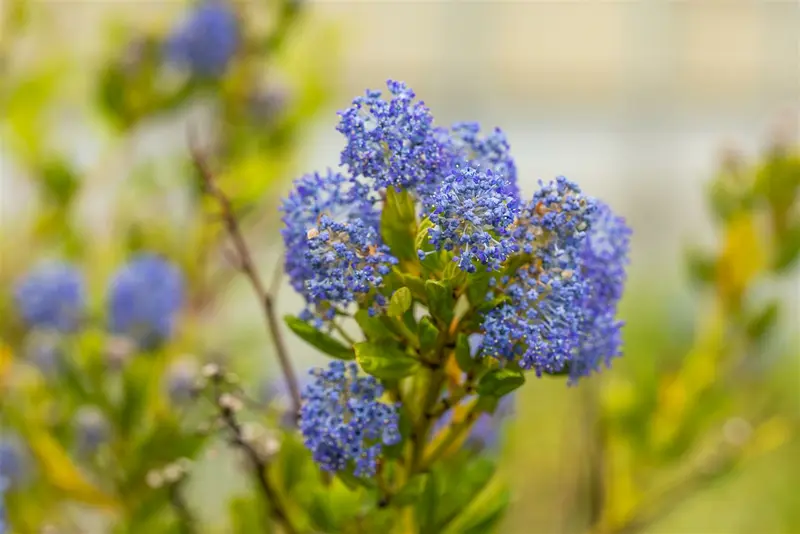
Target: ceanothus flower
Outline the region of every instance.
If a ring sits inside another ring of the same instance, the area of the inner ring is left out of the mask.
[[[398,406],[384,403],[379,400],[383,393],[383,386],[372,376],[358,376],[358,365],[334,360],[326,369],[315,369],[310,372],[316,379],[304,388],[299,424],[305,445],[312,453],[314,461],[325,471],[334,472],[346,469],[352,462],[355,475],[361,477],[373,476],[377,468],[377,462],[384,447],[400,442]]]
[[[116,273],[110,284],[108,306],[110,329],[113,334],[127,336],[134,340],[143,348],[151,348],[169,338],[172,333],[176,316],[183,303],[184,290],[182,274],[176,266],[160,256],[149,254],[143,254],[133,259]]]
[[[346,307],[353,302],[382,306],[383,296],[375,294],[372,302],[365,301],[372,290],[380,286],[383,278],[397,261],[382,242],[379,232],[379,214],[367,186],[339,173],[330,171],[324,175],[318,173],[304,176],[295,182],[295,187],[282,204],[284,226],[282,233],[286,250],[285,269],[294,288],[305,297],[309,308],[303,315],[307,319],[315,316],[314,310],[327,309],[317,320],[330,319],[334,310],[332,306]]]
[[[214,78],[222,76],[240,45],[241,38],[239,21],[232,7],[223,0],[204,0],[194,7],[185,20],[173,30],[165,45],[165,54],[168,61],[180,67],[186,68],[193,74],[199,77]]]
[[[374,200],[369,198],[369,193],[362,184],[345,175],[329,170],[325,173],[314,173],[303,176],[294,182],[293,188],[280,207],[283,226],[281,232],[287,252],[285,259],[285,270],[294,289],[300,293],[305,295],[307,281],[313,278],[315,273],[305,260],[306,253],[309,249],[309,232],[318,231],[318,227],[323,216],[341,223],[360,221],[377,230],[379,222],[379,214],[374,205]]]
[[[17,283],[14,294],[15,304],[23,320],[32,328],[51,330],[67,333],[75,331],[78,327],[82,316],[85,301],[83,276],[72,266],[64,263],[48,262],[38,266]]]
[[[535,369],[537,374],[569,372],[571,384],[620,354],[622,323],[616,319],[617,307],[624,287],[630,232],[624,220],[614,215],[604,203],[583,196],[577,186],[560,177],[556,181],[542,187],[518,220],[517,236],[527,261],[512,274],[499,281],[495,289],[507,297],[507,301],[485,314],[482,326],[485,336],[483,355],[503,360],[517,360],[523,369]]]
[[[437,182],[444,176],[442,169],[449,170],[448,138],[433,126],[433,116],[423,102],[415,100],[416,94],[403,83],[389,80],[387,84],[389,91],[389,100],[383,100],[380,91],[368,90],[365,96],[354,99],[350,108],[339,112],[340,120],[337,130],[346,137],[346,145],[341,154],[341,165],[346,166],[353,176],[366,178],[374,182],[377,189],[384,189],[393,186],[398,189],[413,190],[428,183]]]
[[[519,194],[516,165],[510,153],[510,146],[504,133],[499,128],[495,128],[489,135],[480,136],[480,124],[473,122],[461,122],[452,126],[450,134],[455,155],[465,162],[475,162],[501,176],[506,182],[505,193],[513,198],[518,198]]]
[[[626,267],[628,263],[629,245],[631,231],[623,218],[614,214],[607,204],[597,202],[598,209],[593,214],[590,229],[581,251],[580,276],[588,283],[588,295],[583,304],[584,313],[580,348],[575,358],[570,364],[570,373],[572,381],[576,381],[581,376],[587,376],[593,371],[599,370],[602,362],[608,367],[612,358],[621,355],[621,330],[624,324],[616,318],[618,304],[622,296],[626,279]]]
[[[507,297],[507,301],[485,314],[482,326],[485,336],[481,354],[503,360],[516,360],[523,369],[535,369],[537,374],[562,372],[567,364],[573,359],[579,345],[585,310],[582,306],[589,292],[588,284],[578,273],[581,249],[592,215],[596,209],[594,201],[582,195],[578,186],[560,176],[556,181],[542,186],[518,217],[515,235],[524,254],[524,262],[515,272],[499,281],[494,291]]]
[[[519,248],[511,231],[517,213],[518,203],[516,198],[507,194],[508,182],[503,176],[490,171],[483,172],[476,166],[456,167],[453,173],[444,179],[437,191],[426,200],[425,207],[433,227],[428,232],[429,242],[436,248],[455,252],[454,259],[462,270],[470,273],[477,271],[476,262],[486,266],[489,271],[499,270],[503,262]],[[426,254],[420,251],[420,258]]]

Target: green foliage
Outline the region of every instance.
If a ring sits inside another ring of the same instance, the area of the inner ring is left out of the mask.
[[[419,367],[419,361],[409,356],[395,346],[368,342],[362,342],[354,345],[356,360],[364,371],[382,380],[398,380],[412,375]]]
[[[353,350],[347,347],[329,335],[322,332],[306,322],[299,319],[293,316],[285,316],[284,319],[287,325],[297,336],[324,353],[332,357],[343,360],[352,360],[355,356]]]

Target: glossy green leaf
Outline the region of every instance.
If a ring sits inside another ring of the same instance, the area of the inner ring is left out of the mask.
[[[495,369],[490,371],[481,378],[477,388],[478,394],[483,395],[497,397],[501,397],[515,390],[523,385],[525,381],[525,377],[522,371],[509,369]]]
[[[434,350],[440,333],[439,329],[434,324],[430,317],[426,315],[422,317],[418,324],[418,335],[420,342],[420,347],[423,353],[428,353]]]
[[[371,341],[377,341],[391,339],[397,338],[393,332],[384,322],[380,316],[370,316],[368,311],[360,308],[355,314],[355,320],[364,333],[367,339]]]
[[[428,279],[425,283],[428,307],[432,315],[439,321],[444,324],[448,324],[452,321],[454,314],[455,301],[451,289],[445,284],[441,282]]]
[[[365,372],[380,379],[389,380],[398,380],[413,374],[419,367],[419,362],[393,345],[382,343],[362,342],[354,346],[357,361]]]
[[[331,357],[342,360],[352,360],[355,356],[353,351],[349,348],[329,335],[322,332],[306,322],[296,317],[287,315],[284,319],[288,327],[299,337],[308,343]]]
[[[381,219],[381,234],[395,257],[401,260],[418,261],[415,247],[415,239],[417,232],[416,216],[413,198],[408,191],[398,191],[393,187],[388,187]]]
[[[410,289],[406,287],[403,287],[395,291],[390,300],[388,308],[388,314],[392,316],[400,316],[410,309],[412,302],[412,297]]]

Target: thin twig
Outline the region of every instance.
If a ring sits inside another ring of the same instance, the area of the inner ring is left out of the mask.
[[[265,316],[267,329],[271,335],[279,363],[292,401],[294,412],[299,414],[301,401],[300,392],[297,378],[289,357],[279,326],[275,303],[275,296],[267,290],[257,270],[251,253],[243,235],[229,199],[216,185],[213,174],[202,152],[197,145],[193,131],[189,130],[189,145],[193,160],[203,181],[204,190],[216,200],[220,207],[223,220],[227,231],[232,241],[238,256],[238,268],[249,280],[261,304]]]
[[[244,439],[241,425],[237,419],[233,410],[221,404],[218,398],[217,404],[220,408],[221,419],[232,434],[232,442],[245,453],[253,468],[254,477],[260,489],[269,503],[271,514],[282,527],[286,534],[297,534],[298,530],[294,526],[289,518],[285,508],[279,497],[278,493],[272,485],[269,479],[269,464],[256,449]]]

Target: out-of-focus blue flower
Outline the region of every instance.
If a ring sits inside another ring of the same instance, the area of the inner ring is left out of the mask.
[[[495,451],[499,445],[502,434],[502,428],[504,421],[514,413],[515,397],[512,393],[503,397],[499,402],[493,414],[482,413],[475,422],[466,440],[465,444],[469,447],[479,450],[484,450]]]
[[[8,483],[4,477],[0,476],[0,534],[5,534],[7,525],[6,511],[5,506],[5,492],[7,488]]]
[[[274,412],[279,416],[278,421],[281,426],[286,429],[293,429],[297,427],[297,422],[298,414],[292,408],[291,397],[285,380],[281,376],[263,381],[258,391],[258,398],[262,405]],[[312,381],[312,375],[308,374],[300,375],[298,380],[301,391],[305,389]]]
[[[52,380],[58,377],[63,370],[64,362],[64,355],[60,345],[60,334],[47,331],[35,331],[30,333],[25,342],[24,353],[25,359],[38,369],[45,379]]]
[[[626,278],[631,230],[623,218],[614,214],[607,204],[598,202],[598,208],[592,217],[590,231],[581,251],[580,276],[588,283],[588,296],[583,304],[584,314],[581,329],[581,339],[580,348],[570,366],[571,381],[576,381],[581,376],[587,376],[593,371],[600,370],[601,364],[610,365],[611,359],[620,355],[622,345],[621,330],[624,323],[617,319],[618,303],[622,297]]]
[[[29,467],[27,455],[27,451],[20,439],[15,435],[4,435],[0,437],[0,478],[5,479],[8,485],[13,487],[24,481],[29,473]]]
[[[516,198],[508,195],[508,182],[502,176],[491,171],[483,172],[476,166],[456,167],[453,174],[444,179],[438,190],[426,200],[426,211],[433,226],[428,233],[430,244],[440,250],[455,251],[454,259],[465,272],[476,272],[478,263],[486,266],[489,271],[498,270],[503,262],[519,248],[511,230],[517,214],[518,202]]]
[[[134,340],[143,348],[151,348],[170,337],[172,333],[176,316],[183,303],[184,294],[183,277],[175,265],[158,256],[146,254],[135,258],[117,272],[113,278],[109,290],[109,327],[112,333],[127,336]]]
[[[355,475],[369,477],[375,474],[378,460],[384,445],[393,445],[400,441],[398,406],[383,403],[379,399],[383,393],[383,386],[372,376],[358,376],[357,364],[332,361],[326,369],[316,369],[311,372],[316,379],[304,389],[299,425],[307,448],[311,451],[315,462],[324,470],[333,472],[345,469],[352,463]]]
[[[102,411],[97,406],[84,406],[79,408],[74,417],[75,444],[78,455],[91,455],[102,445],[107,442],[110,436],[110,426],[108,421]]]
[[[14,296],[16,306],[21,316],[30,327],[67,332],[72,332],[77,329],[82,318],[85,301],[83,276],[72,266],[64,263],[48,262],[38,266],[17,283]]]
[[[176,406],[180,406],[185,405],[194,399],[198,380],[200,376],[200,371],[198,363],[195,359],[188,357],[183,357],[171,363],[166,372],[164,385],[166,393],[171,403]]]
[[[223,0],[203,0],[192,9],[185,20],[175,28],[165,43],[165,54],[168,61],[180,67],[187,69],[198,77],[215,78],[223,75],[240,45],[241,38],[239,21],[235,12],[230,4]]]

